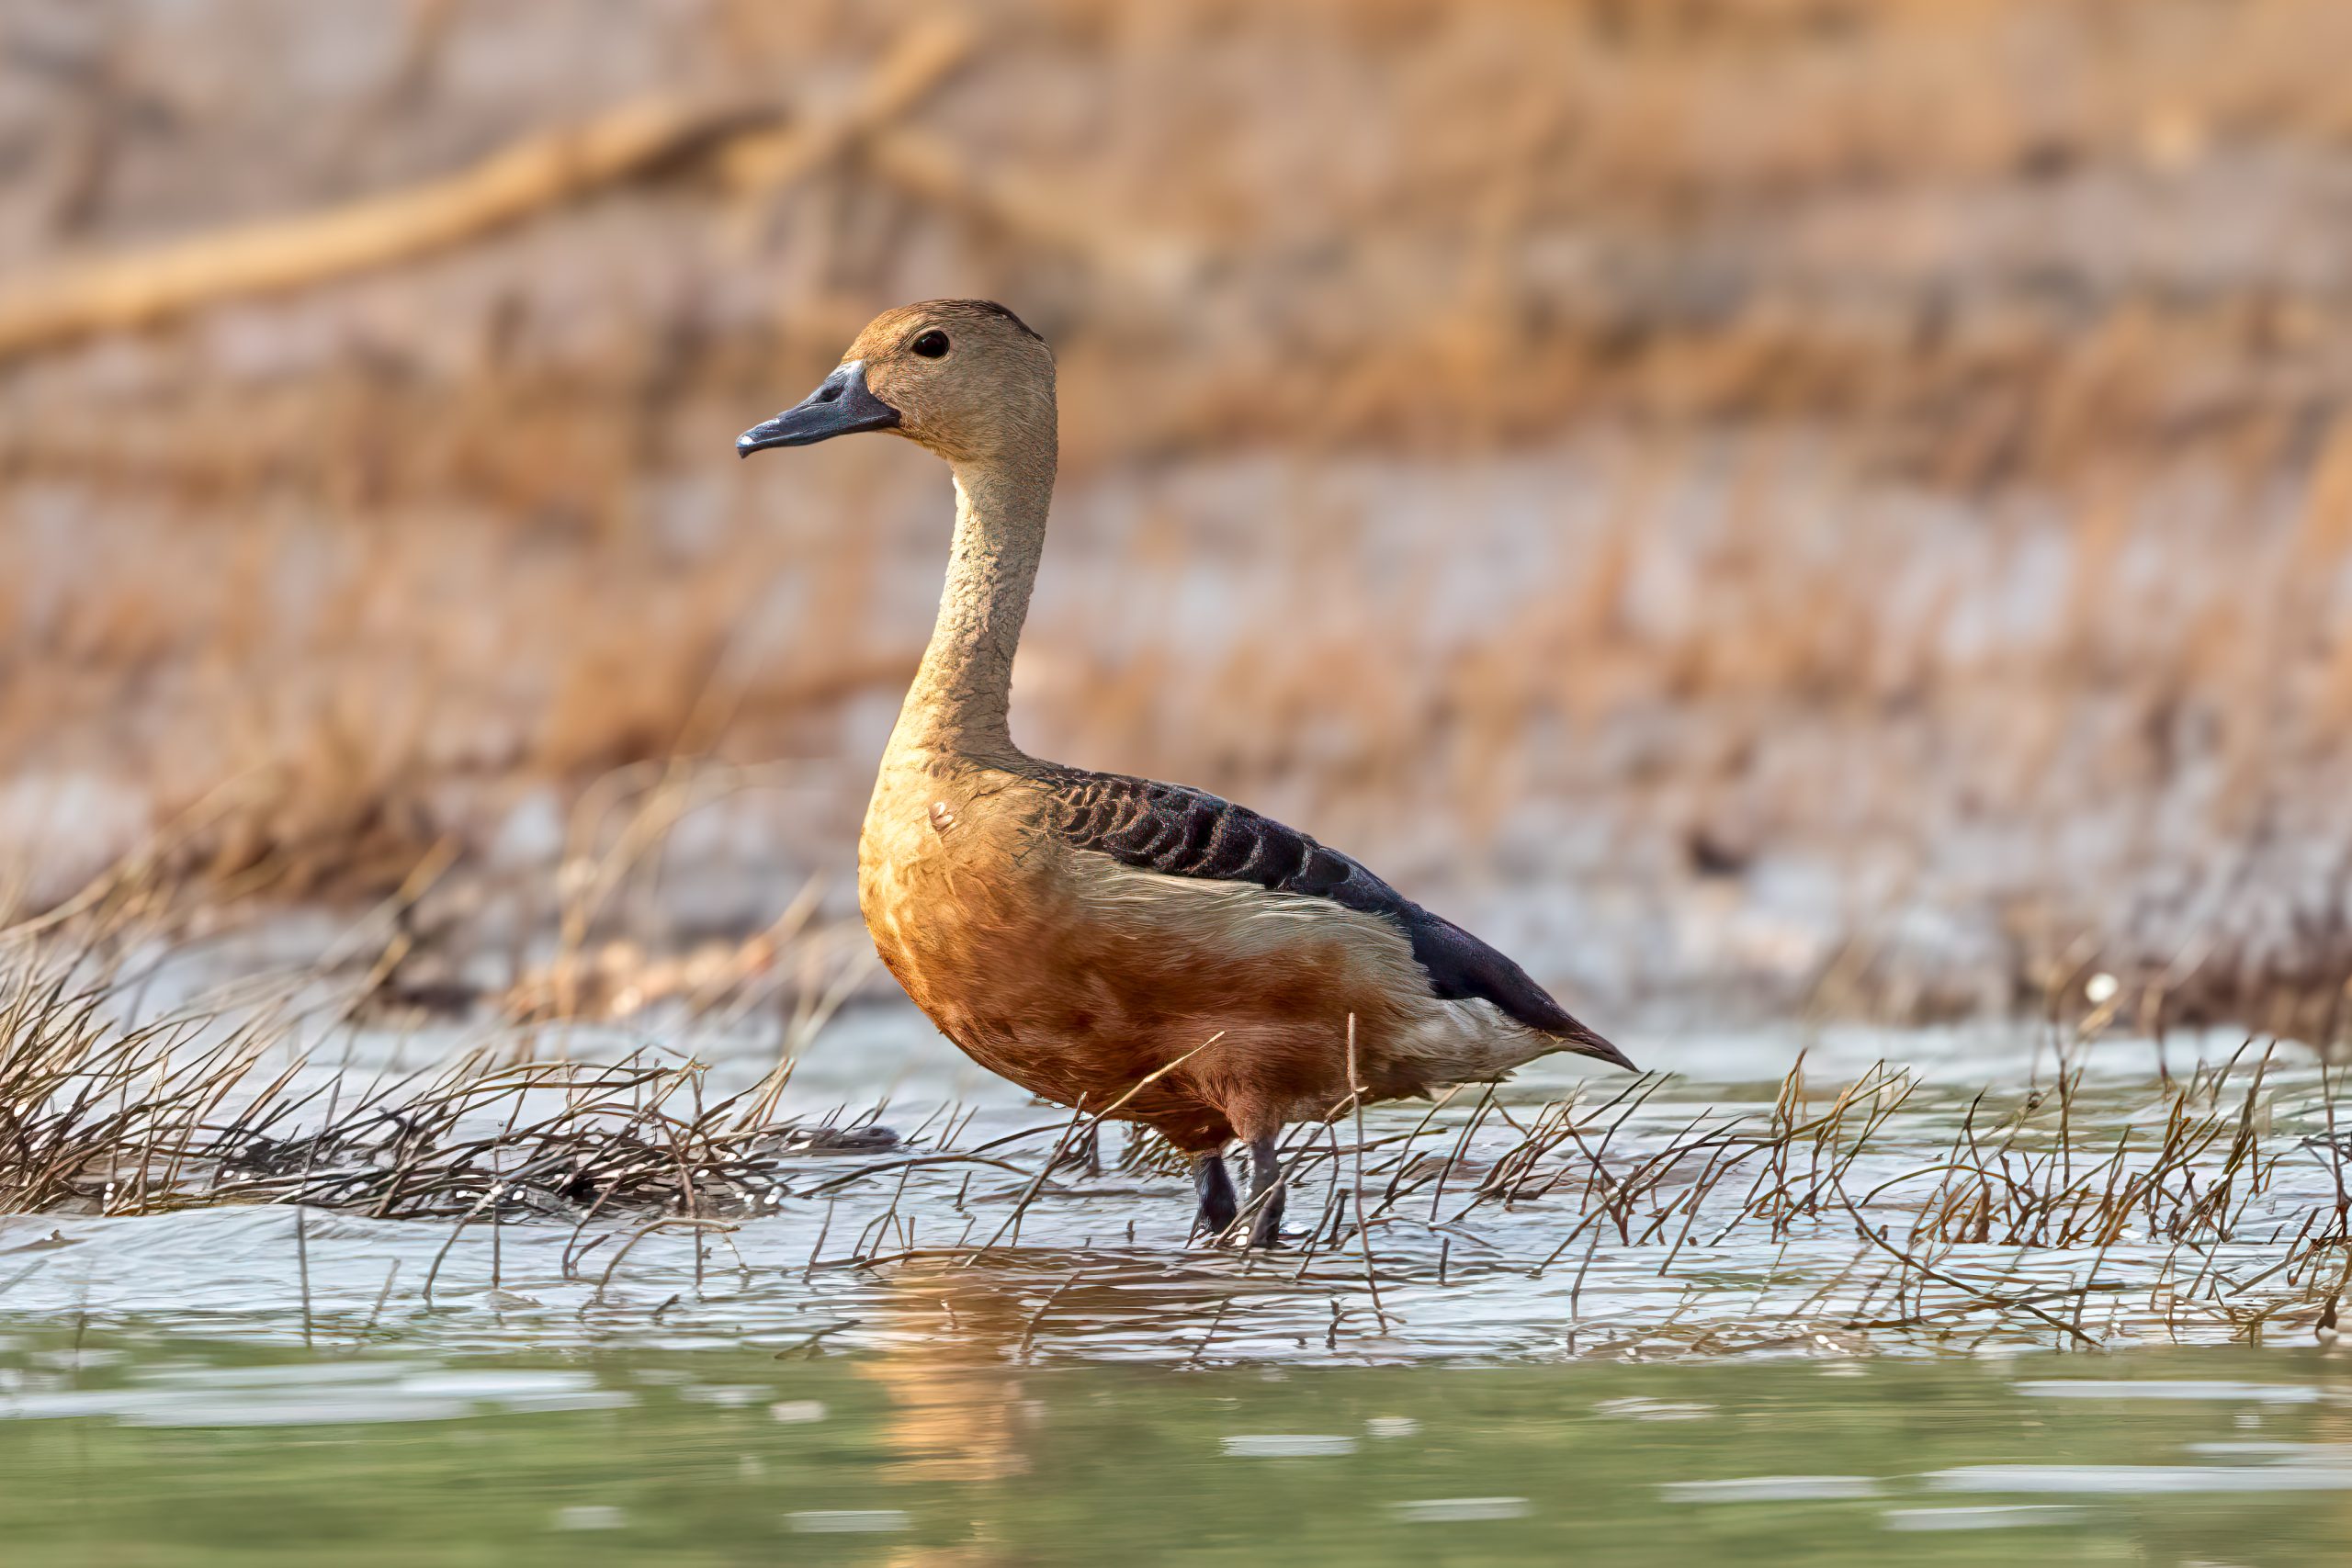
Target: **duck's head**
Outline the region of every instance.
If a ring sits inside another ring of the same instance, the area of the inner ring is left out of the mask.
[[[896,308],[878,316],[861,332],[833,372],[802,402],[741,434],[735,444],[739,457],[769,447],[803,446],[862,431],[889,431],[915,441],[953,463],[1052,458],[1055,440],[1054,360],[1043,339],[1009,310],[988,300],[943,299]]]

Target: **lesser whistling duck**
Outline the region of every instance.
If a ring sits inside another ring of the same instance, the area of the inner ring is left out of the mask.
[[[882,430],[913,440],[950,463],[957,501],[951,559],[935,628],[884,755],[860,841],[860,907],[883,960],[918,1006],[973,1060],[1045,1099],[1147,1123],[1194,1159],[1201,1226],[1221,1235],[1239,1213],[1222,1152],[1238,1136],[1252,1155],[1253,1244],[1279,1238],[1278,1135],[1288,1122],[1328,1120],[1367,1103],[1500,1077],[1535,1057],[1562,1051],[1633,1066],[1499,952],[1403,897],[1357,862],[1259,814],[1197,789],[1045,763],[1018,750],[1006,728],[1010,676],[1043,545],[1057,463],[1056,362],[1043,339],[1006,308],[982,300],[936,300],[885,311],[860,333],[839,366],[806,400],[741,435],[738,454]],[[1346,1066],[1351,1017],[1359,1091],[1351,1091]]]

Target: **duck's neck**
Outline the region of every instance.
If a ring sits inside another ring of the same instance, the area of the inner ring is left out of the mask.
[[[890,743],[892,757],[951,755],[986,763],[1011,762],[1021,757],[1010,738],[1007,719],[1012,670],[1041,555],[1055,467],[1049,453],[1040,460],[967,461],[955,466],[957,509],[950,564],[933,636],[905,702]]]

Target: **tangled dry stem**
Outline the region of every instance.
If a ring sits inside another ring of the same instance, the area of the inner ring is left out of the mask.
[[[2024,1092],[1987,1090],[1957,1108],[1940,1150],[1892,1130],[1923,1096],[1915,1074],[1885,1066],[1817,1096],[1800,1059],[1764,1111],[1707,1109],[1667,1116],[1676,1080],[1657,1075],[1527,1108],[1487,1089],[1464,1111],[1453,1096],[1409,1124],[1385,1129],[1341,1105],[1329,1124],[1295,1129],[1283,1154],[1294,1216],[1307,1216],[1287,1251],[1244,1264],[1363,1286],[1384,1335],[1392,1315],[1380,1292],[1410,1283],[1445,1287],[1508,1270],[1541,1279],[1573,1269],[1572,1315],[1598,1257],[1682,1283],[1685,1303],[1660,1321],[1616,1324],[1582,1353],[1721,1351],[1894,1336],[1947,1344],[2020,1332],[2087,1347],[2123,1337],[2330,1328],[2352,1258],[2352,1187],[2323,1067],[2315,1131],[2281,1134],[2275,1052],[2249,1047],[2162,1087],[2151,1114],[2121,1120],[2090,1107],[2078,1059]],[[0,993],[0,1211],[135,1214],[206,1204],[278,1203],[452,1224],[450,1246],[470,1226],[569,1225],[568,1270],[606,1247],[599,1291],[647,1234],[681,1226],[722,1231],[789,1205],[826,1206],[808,1271],[979,1267],[1014,1255],[1025,1216],[1102,1180],[1129,1183],[1171,1174],[1167,1153],[1138,1135],[1105,1160],[1105,1116],[1088,1112],[973,1143],[970,1114],[945,1108],[899,1139],[865,1114],[804,1120],[778,1114],[778,1078],[714,1100],[702,1063],[643,1053],[616,1063],[536,1062],[481,1048],[428,1073],[358,1085],[347,1075],[305,1075],[282,1010],[236,1022],[185,1012],[132,1027],[115,1022],[120,979],[76,986],[73,965],[19,951]],[[1842,1235],[1856,1244],[1850,1262],[1800,1302],[1750,1314],[1726,1308],[1746,1289],[1766,1302],[1777,1279],[1724,1264]],[[918,1179],[960,1169],[964,1237],[950,1247],[917,1244]],[[892,1198],[843,1249],[825,1256],[832,1204],[887,1186]],[[1490,1252],[1480,1227],[1535,1215],[1556,1235],[1540,1257]],[[2307,1179],[2282,1207],[2282,1168],[2292,1160]]]

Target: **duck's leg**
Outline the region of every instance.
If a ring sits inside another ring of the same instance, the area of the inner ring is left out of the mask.
[[[1252,1168],[1251,1200],[1259,1204],[1250,1231],[1249,1245],[1253,1247],[1279,1247],[1286,1191],[1277,1148],[1278,1133],[1271,1133],[1250,1139],[1250,1147]]]
[[[1194,1227],[1214,1240],[1229,1227],[1238,1213],[1238,1201],[1223,1154],[1214,1153],[1197,1157],[1194,1162],[1195,1187],[1200,1201]]]

